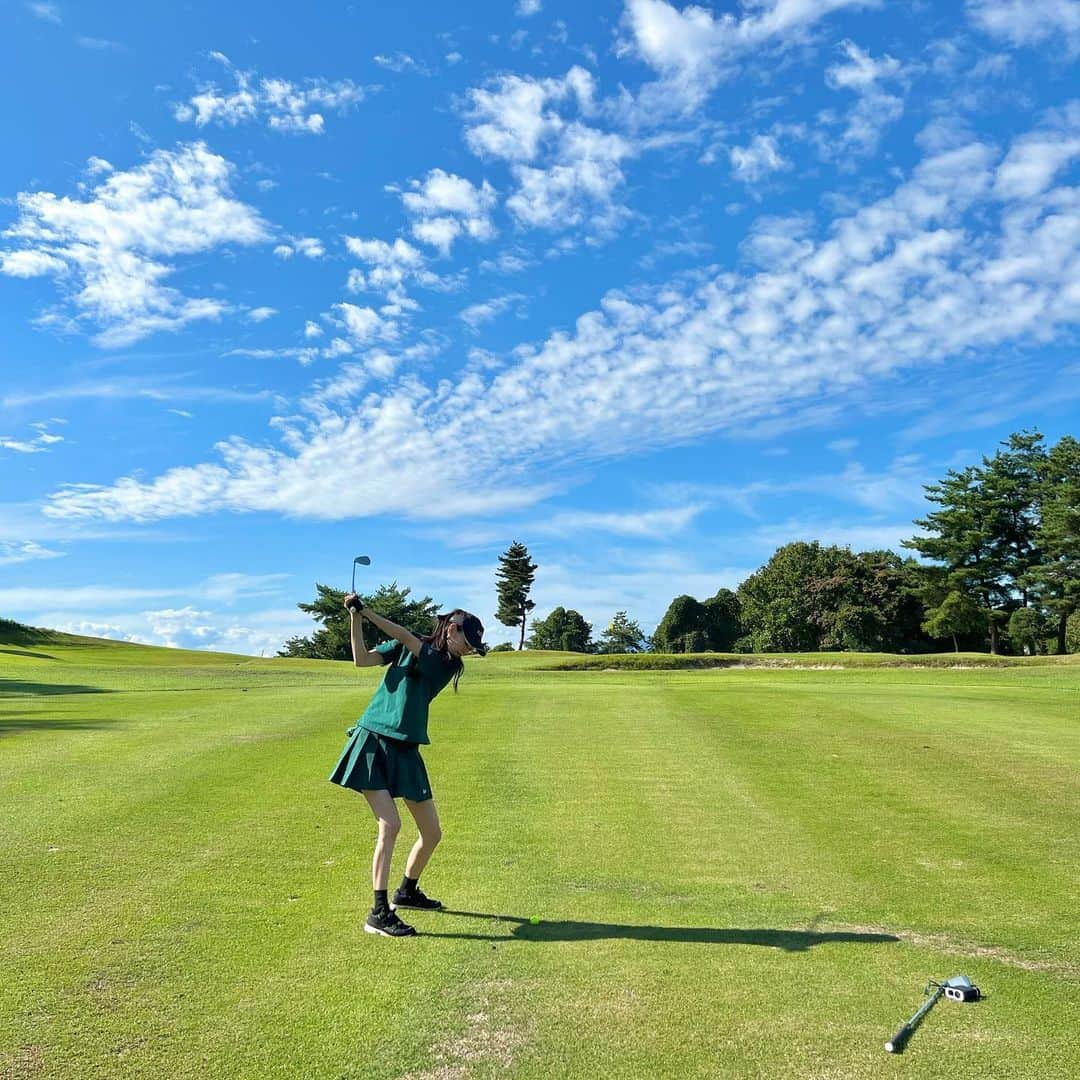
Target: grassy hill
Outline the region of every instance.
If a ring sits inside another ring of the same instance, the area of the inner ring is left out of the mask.
[[[937,668],[872,657],[828,657],[712,658],[734,666],[647,671],[641,659],[505,653],[469,661],[459,695],[446,691],[433,706],[432,746],[424,750],[446,833],[423,882],[450,910],[415,915],[419,938],[392,942],[363,935],[374,827],[363,799],[325,780],[380,674],[343,664],[186,652],[0,627],[0,911],[0,1077],[410,1077],[806,1077],[1075,1076],[1075,1030],[1066,1008],[1080,982],[1074,928],[1080,841],[1080,669],[1073,656],[976,666],[949,653]],[[987,994],[978,1005],[938,1004],[899,1062],[881,1046],[918,1004],[927,979],[967,973]],[[407,817],[392,867],[395,884],[414,834]]]

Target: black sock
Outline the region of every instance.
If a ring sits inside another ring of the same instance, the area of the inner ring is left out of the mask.
[[[387,894],[387,890],[374,890],[374,901],[373,910],[377,912],[385,912],[389,910]]]
[[[410,894],[415,892],[419,878],[411,878],[406,875],[403,878],[399,891],[406,894]]]

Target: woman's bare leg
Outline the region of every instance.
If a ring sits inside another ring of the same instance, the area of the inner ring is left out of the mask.
[[[394,845],[401,826],[401,820],[394,800],[386,789],[380,790],[367,790],[363,792],[378,822],[378,832],[372,864],[372,879],[373,889],[377,891],[388,889],[389,872]]]
[[[406,805],[415,821],[419,831],[419,836],[408,857],[405,874],[408,878],[417,879],[425,867],[442,835],[439,819],[434,800],[430,799],[420,802],[404,799]]]

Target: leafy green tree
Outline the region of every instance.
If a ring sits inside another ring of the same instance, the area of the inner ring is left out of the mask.
[[[598,648],[599,653],[612,654],[636,653],[644,651],[646,644],[646,636],[638,623],[628,617],[626,610],[617,612],[601,636]]]
[[[958,636],[984,631],[988,613],[968,595],[954,589],[946,595],[941,604],[928,612],[923,628],[932,638],[952,637],[955,651],[959,652]]]
[[[659,652],[678,653],[704,651],[707,640],[708,617],[704,605],[692,596],[682,595],[672,601],[653,634],[653,646]]]
[[[513,645],[508,642],[503,642],[488,650],[493,653],[498,652],[515,651]]]
[[[1067,629],[1070,620],[1080,607],[1080,442],[1071,436],[1065,436],[1049,451],[1043,464],[1040,492],[1040,520],[1036,536],[1039,558],[1026,575],[1026,582],[1038,598],[1039,603],[1051,612],[1056,622],[1057,653],[1068,652]]]
[[[1068,618],[1066,628],[1066,652],[1071,653],[1076,653],[1080,652],[1080,611],[1076,611]]]
[[[930,644],[920,629],[924,608],[909,588],[916,562],[889,551],[852,552],[842,549],[831,572],[827,575],[811,577],[805,584],[813,603],[812,621],[820,633],[820,649],[850,651],[910,652],[926,649]]]
[[[824,547],[818,542],[796,541],[778,548],[766,565],[743,581],[737,591],[745,640],[753,652],[795,652],[820,650],[825,633],[819,611],[824,600],[809,587],[814,581],[832,578],[839,573],[846,558],[850,558],[850,552],[834,546]]]
[[[737,594],[730,589],[720,588],[714,597],[703,602],[706,620],[707,651],[726,652],[732,651],[741,633],[741,607]]]
[[[316,583],[316,599],[311,603],[298,603],[299,609],[311,615],[321,626],[309,637],[298,636],[288,640],[277,655],[285,657],[300,657],[320,659],[352,660],[349,613],[343,607],[345,591]],[[409,587],[401,588],[395,583],[383,585],[370,595],[360,595],[365,606],[419,635],[430,633],[439,608],[430,597],[411,601]],[[388,639],[370,623],[364,623],[364,640],[370,648]]]
[[[591,639],[591,626],[580,613],[572,609],[566,609],[560,606],[554,609],[546,619],[534,620],[530,628],[531,632],[528,644],[531,649],[537,649],[588,653],[594,650]]]
[[[1045,654],[1047,641],[1053,632],[1053,624],[1046,614],[1033,607],[1020,607],[1013,611],[1009,619],[1008,628],[1009,638],[1014,650],[1025,655]]]
[[[536,606],[529,596],[538,566],[531,562],[527,547],[515,541],[500,558],[496,576],[498,603],[497,617],[504,625],[520,628],[519,650],[524,647],[527,616]]]

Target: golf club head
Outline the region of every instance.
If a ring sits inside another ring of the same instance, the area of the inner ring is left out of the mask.
[[[357,565],[368,566],[371,564],[371,560],[369,556],[365,555],[361,555],[354,558],[352,572],[352,581],[351,592],[355,593],[355,581],[356,567]]]

